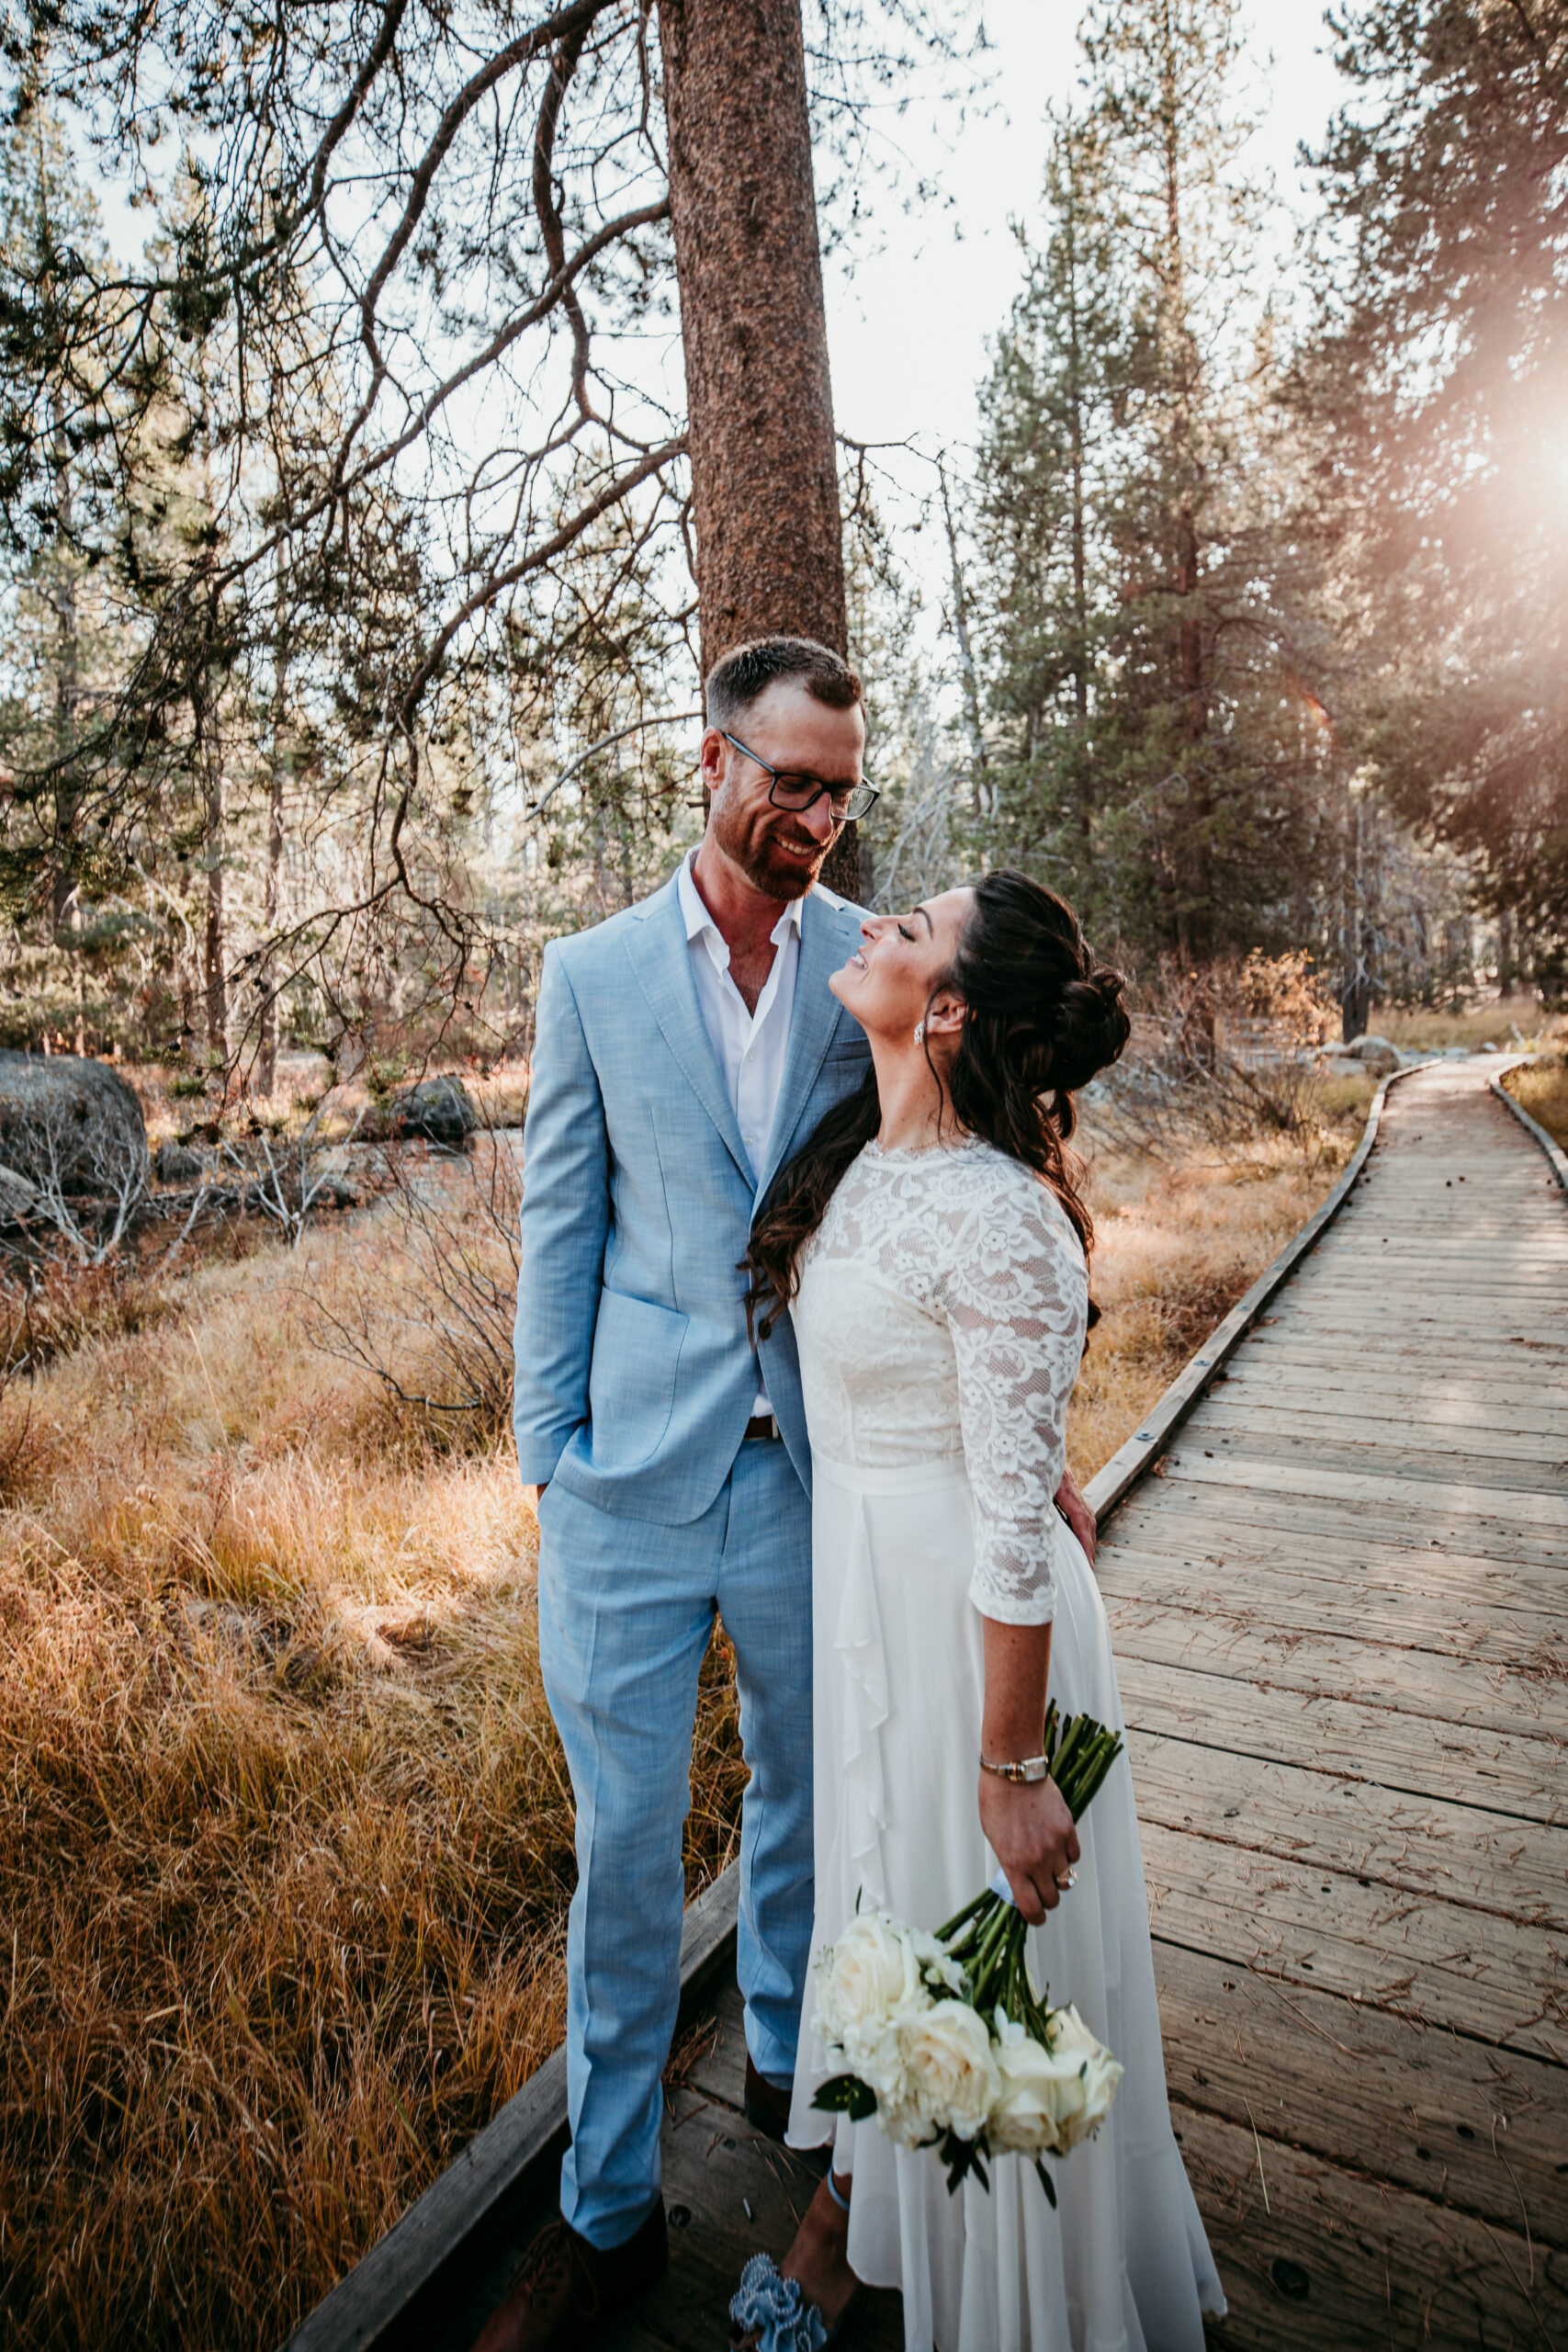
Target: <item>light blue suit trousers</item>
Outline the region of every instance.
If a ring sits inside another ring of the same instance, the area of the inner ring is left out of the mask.
[[[752,2061],[774,2081],[792,2076],[813,1917],[809,1458],[797,1363],[787,1317],[756,1352],[747,1333],[741,1261],[755,1209],[779,1167],[869,1069],[867,1043],[825,985],[858,943],[859,911],[820,891],[807,899],[786,1064],[764,1168],[750,1168],[702,1017],[673,883],[634,909],[546,951],[526,1135],[514,1417],[522,1478],[547,1487],[540,1510],[539,1623],[545,1688],[565,1749],[576,1801],[579,1879],[570,1921],[568,2041],[571,2145],[562,2169],[563,2215],[596,2246],[632,2236],[660,2192],[660,2079],[678,2007],[684,1826],[698,1672],[718,1611],[736,1649],[748,1782],[742,1815],[738,1969]],[[783,1441],[743,1437],[761,1374]]]
[[[640,2224],[658,2188],[662,2070],[676,2018],[683,1904],[682,1829],[688,1812],[697,1678],[718,1610],[736,1653],[742,1743],[750,1771],[743,1803],[737,1962],[750,2052],[761,2073],[781,2082],[792,2077],[813,1917],[810,1506],[782,1442],[743,1443],[719,1497],[697,1522],[678,1529],[614,1519],[552,1485],[541,1503],[540,1644],[547,1694],[568,1756],[577,1808],[578,1879],[569,1926],[568,2086],[571,2143],[562,2168],[561,2211],[596,2245],[618,2244]]]

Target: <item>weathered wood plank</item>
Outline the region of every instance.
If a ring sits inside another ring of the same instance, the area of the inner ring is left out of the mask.
[[[1481,2216],[1548,2246],[1568,2247],[1568,2100],[1562,2069],[1303,1986],[1289,1985],[1156,1937],[1153,1949],[1171,2098],[1275,2139]]]
[[[1568,1937],[1568,1827],[1514,1821],[1427,1794],[1386,1791],[1375,1782],[1339,1781],[1300,1767],[1244,1757],[1133,1729],[1128,1742],[1140,1818],[1177,1835],[1186,1830],[1213,1842],[1355,1878],[1359,1886],[1416,1894],[1428,1903],[1481,1910]]]
[[[1557,1333],[1563,1318],[1559,1305],[1528,1316],[1517,1313],[1506,1317],[1509,1339],[1476,1363],[1477,1348],[1497,1329],[1498,1310],[1478,1307],[1473,1316],[1459,1314],[1426,1294],[1429,1306],[1385,1312],[1373,1297],[1378,1285],[1370,1283],[1358,1298],[1308,1297],[1280,1305],[1280,1332],[1292,1339],[1324,1340],[1348,1358],[1358,1353],[1364,1329],[1358,1331],[1358,1318],[1378,1313],[1382,1350],[1365,1351],[1365,1362],[1376,1361],[1395,1347],[1465,1359],[1469,1369],[1482,1373],[1520,1360],[1524,1349],[1540,1359],[1534,1368],[1544,1375],[1548,1362],[1562,1363]]]
[[[1359,1257],[1316,1265],[1300,1295],[1313,1301],[1362,1298],[1369,1282],[1384,1286],[1395,1273],[1401,1283],[1410,1283],[1415,1300],[1434,1302],[1438,1311],[1474,1319],[1486,1331],[1518,1324],[1525,1329],[1544,1321],[1563,1298],[1564,1275],[1557,1265],[1533,1267],[1502,1260],[1477,1261],[1472,1254],[1446,1268],[1413,1251],[1398,1260],[1386,1237],[1368,1238]]]
[[[1257,1463],[1287,1473],[1303,1464],[1313,1476],[1342,1472],[1371,1481],[1416,1482],[1422,1488],[1465,1489],[1488,1497],[1490,1508],[1516,1509],[1515,1497],[1564,1498],[1561,1517],[1568,1521],[1568,1471],[1560,1456],[1544,1445],[1535,1458],[1518,1458],[1501,1449],[1478,1452],[1412,1430],[1402,1444],[1293,1430],[1285,1424],[1220,1416],[1213,1405],[1205,1405],[1203,1421],[1190,1423],[1179,1455],[1172,1455],[1173,1467],[1190,1461],[1195,1444],[1205,1459],[1227,1464],[1238,1475]]]
[[[1239,1385],[1206,1400],[1188,1426],[1192,1433],[1232,1432],[1258,1443],[1280,1442],[1318,1450],[1348,1447],[1383,1458],[1391,1449],[1398,1460],[1409,1453],[1466,1465],[1466,1476],[1476,1475],[1471,1464],[1516,1464],[1522,1475],[1534,1476],[1538,1468],[1561,1473],[1568,1457],[1568,1427],[1529,1431],[1500,1418],[1496,1428],[1483,1430],[1457,1406],[1439,1415],[1409,1410],[1397,1414],[1386,1399],[1382,1413],[1332,1407],[1325,1401],[1316,1407],[1259,1392],[1240,1394]]]
[[[1152,1921],[1164,1939],[1286,1981],[1340,1994],[1348,1999],[1476,2038],[1568,2065],[1568,1951],[1561,1935],[1482,1912],[1393,1893],[1346,1872],[1243,1850],[1145,1819],[1142,1832]]]
[[[1462,1391],[1456,1385],[1432,1384],[1420,1393],[1393,1389],[1373,1378],[1327,1387],[1314,1369],[1264,1371],[1244,1357],[1217,1383],[1194,1413],[1193,1421],[1208,1423],[1214,1411],[1235,1408],[1291,1418],[1303,1429],[1341,1420],[1365,1428],[1432,1430],[1452,1427],[1489,1448],[1493,1437],[1514,1441],[1528,1439],[1560,1448],[1568,1441],[1568,1386],[1559,1401],[1541,1397],[1539,1387],[1520,1383],[1517,1400],[1500,1398],[1495,1389]]]
[[[1163,1611],[1150,1598],[1118,1600],[1111,1612],[1118,1655],[1232,1678],[1260,1688],[1330,1694],[1365,1707],[1419,1716],[1482,1738],[1533,1733],[1550,1743],[1560,1736],[1563,1717],[1563,1649],[1560,1641],[1536,1658],[1480,1668],[1434,1650],[1401,1648],[1319,1631],[1309,1637],[1266,1609],[1252,1616],[1210,1611]]]
[[[1200,1487],[1242,1487],[1256,1492],[1276,1492],[1312,1501],[1388,1508],[1388,1482],[1371,1473],[1337,1471],[1304,1461],[1284,1467],[1267,1461],[1229,1462],[1206,1458],[1201,1447],[1180,1439],[1168,1458],[1168,1478],[1179,1476]],[[1568,1560],[1568,1517],[1558,1496],[1485,1487],[1458,1480],[1424,1479],[1420,1485],[1420,1501],[1406,1506],[1434,1525],[1459,1521],[1477,1529],[1495,1529],[1500,1538],[1558,1535],[1562,1556]]]
[[[1213,2341],[1251,2352],[1553,2352],[1568,2329],[1568,2299],[1559,2279],[1520,2234],[1275,2142],[1263,2142],[1263,2176],[1253,2134],[1195,2109],[1173,2110],[1202,2215],[1217,2247],[1231,2315]]]
[[[1412,1377],[1455,1379],[1491,1383],[1494,1379],[1543,1381],[1559,1390],[1568,1354],[1549,1331],[1472,1332],[1461,1346],[1456,1337],[1434,1351],[1427,1330],[1410,1335],[1378,1317],[1348,1316],[1337,1308],[1332,1315],[1296,1311],[1299,1302],[1278,1299],[1272,1313],[1258,1324],[1259,1345],[1252,1361],[1271,1362],[1287,1355],[1300,1363],[1317,1363],[1327,1372],[1357,1376],[1368,1364],[1409,1374]]]
[[[1145,1660],[1117,1639],[1118,1672],[1124,1710],[1131,1725],[1208,1747],[1420,1794],[1544,1824],[1568,1823],[1568,1801],[1561,1745],[1551,1739],[1456,1727],[1438,1718],[1350,1702],[1328,1693],[1274,1681],[1267,1687],[1157,1659]]]
[[[1548,1537],[1505,1534],[1470,1521],[1461,1526],[1391,1499],[1383,1509],[1348,1509],[1335,1502],[1293,1498],[1286,1493],[1189,1483],[1166,1472],[1154,1482],[1161,1519],[1169,1530],[1199,1538],[1204,1530],[1252,1530],[1309,1548],[1317,1539],[1361,1539],[1386,1551],[1435,1551],[1451,1557],[1490,1559],[1542,1573],[1560,1573],[1568,1566],[1568,1548]],[[1143,1511],[1156,1507],[1140,1498],[1132,1524],[1144,1526]],[[1115,1543],[1120,1520],[1108,1532],[1107,1544]]]
[[[1452,1350],[1433,1351],[1429,1344],[1390,1353],[1371,1344],[1348,1351],[1338,1341],[1320,1345],[1304,1335],[1293,1335],[1287,1343],[1270,1330],[1248,1351],[1244,1368],[1247,1380],[1266,1378],[1277,1371],[1296,1381],[1314,1383],[1322,1392],[1352,1394],[1371,1385],[1385,1394],[1409,1391],[1414,1410],[1428,1396],[1558,1412],[1568,1378],[1568,1368],[1543,1369],[1544,1351],[1514,1340],[1506,1362],[1495,1362],[1484,1370],[1457,1362]]]
[[[1096,1568],[1102,1593],[1126,1604],[1248,1614],[1266,1609],[1280,1627],[1301,1632],[1331,1631],[1386,1645],[1410,1645],[1494,1664],[1525,1664],[1565,1641],[1563,1571],[1515,1569],[1456,1561],[1444,1552],[1373,1550],[1350,1539],[1264,1544],[1210,1534],[1211,1550],[1180,1542],[1155,1521],[1141,1544],[1120,1540],[1100,1553]],[[1354,1612],[1346,1609],[1347,1577],[1356,1578]]]

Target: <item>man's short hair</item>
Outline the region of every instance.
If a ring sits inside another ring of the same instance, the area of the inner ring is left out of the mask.
[[[828,646],[806,638],[775,636],[740,645],[725,655],[710,671],[705,684],[706,724],[722,730],[736,729],[743,716],[771,684],[779,679],[798,678],[813,697],[829,707],[845,710],[862,702],[862,682],[858,673]]]

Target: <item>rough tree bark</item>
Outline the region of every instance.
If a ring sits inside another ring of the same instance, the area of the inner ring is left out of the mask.
[[[987,758],[981,717],[976,667],[972,644],[967,597],[942,458],[938,463],[941,501],[949,553],[953,630],[959,651],[964,704],[973,762],[971,795],[973,812],[981,817],[994,814],[993,799],[987,787]]]
[[[669,150],[670,193],[683,338],[704,672],[732,645],[775,631],[813,637],[842,654],[847,650],[847,617],[832,406],[811,156],[800,0],[660,0],[660,23]],[[829,887],[857,898],[861,880],[854,827],[845,828],[824,872]]]
[[[203,989],[208,1049],[215,1062],[228,1063],[228,999],[225,892],[226,819],[220,731],[215,709],[203,696],[196,709],[197,757],[203,762],[204,832],[201,855],[206,876],[206,901],[203,940]]]
[[[280,911],[284,837],[285,786],[291,760],[288,747],[289,673],[288,643],[285,628],[280,625],[275,653],[272,740],[269,775],[267,843],[264,891],[264,924],[269,937],[276,926]],[[269,1099],[276,1090],[279,1035],[279,1005],[276,983],[265,975],[255,1078],[256,1092]]]

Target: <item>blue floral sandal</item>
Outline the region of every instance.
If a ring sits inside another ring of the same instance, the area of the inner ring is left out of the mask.
[[[782,2277],[771,2256],[761,2253],[750,2258],[743,2270],[740,2285],[730,2304],[732,2352],[825,2352],[840,2341],[859,2293],[858,2286],[836,2325],[829,2330],[818,2307],[804,2301],[799,2281]],[[825,2181],[833,2201],[847,2214],[850,2201],[839,2192],[829,2169]]]

